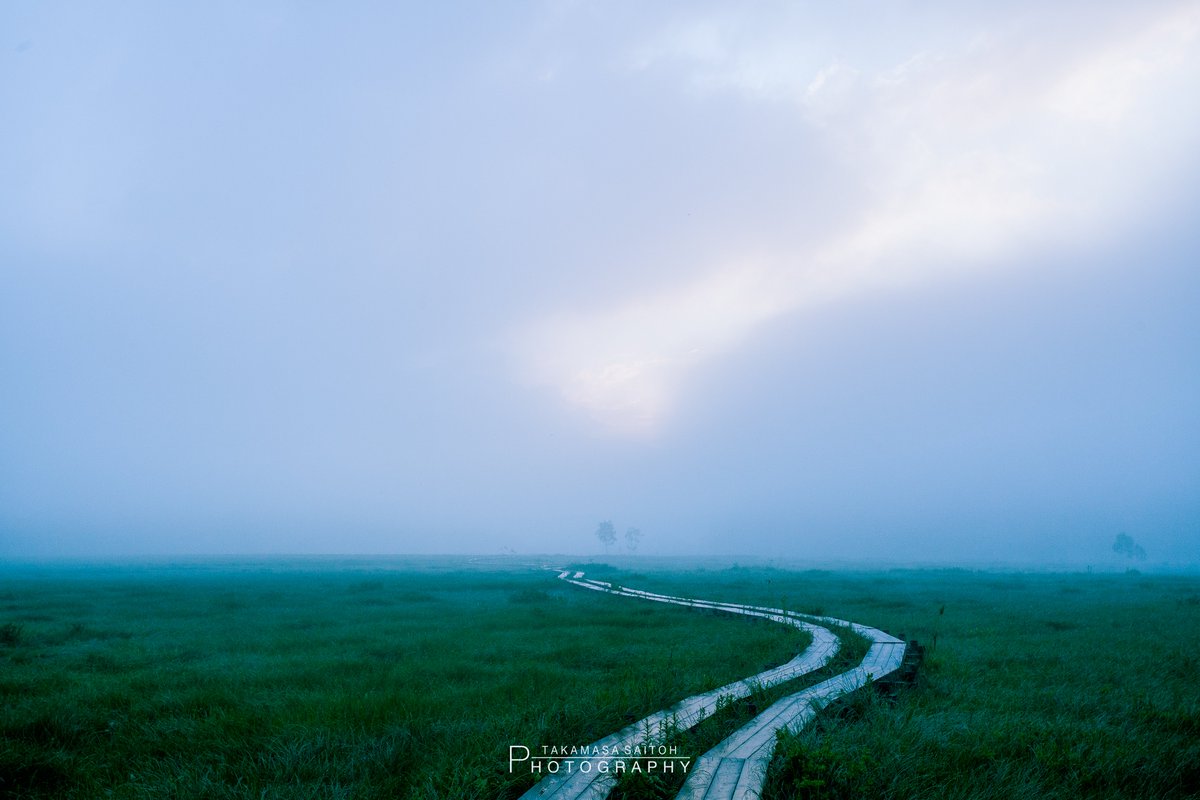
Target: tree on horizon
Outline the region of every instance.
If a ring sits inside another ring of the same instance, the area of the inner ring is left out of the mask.
[[[596,537],[604,544],[606,555],[609,551],[610,546],[616,542],[617,536],[613,523],[609,520],[605,520],[600,523],[595,532]]]
[[[632,553],[637,551],[642,536],[642,532],[639,528],[630,526],[625,533],[625,540],[627,549]]]
[[[1112,546],[1113,551],[1128,558],[1140,560],[1146,560],[1146,553],[1143,547],[1135,543],[1133,539],[1128,534],[1121,532],[1117,536]]]

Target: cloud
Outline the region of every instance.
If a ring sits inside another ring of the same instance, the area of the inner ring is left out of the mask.
[[[1200,5],[1191,3],[1157,8],[1138,18],[1109,19],[1065,40],[1047,31],[1038,41],[1028,41],[1030,20],[933,51],[920,41],[894,63],[854,62],[837,55],[817,64],[812,52],[788,56],[768,34],[752,35],[747,20],[704,18],[668,29],[659,40],[637,47],[628,62],[638,73],[669,69],[689,92],[702,91],[708,102],[747,102],[785,106],[797,131],[819,131],[838,164],[838,182],[856,187],[864,200],[833,229],[790,242],[767,256],[697,266],[693,278],[668,287],[631,288],[628,298],[609,307],[556,311],[519,332],[515,348],[527,374],[612,431],[653,436],[670,417],[690,371],[729,353],[772,319],[864,291],[907,285],[1017,261],[1005,258],[1039,246],[1101,235],[1119,219],[1133,217],[1139,191],[1195,144],[1197,121],[1179,92],[1200,90],[1198,48]],[[810,203],[838,190],[835,183],[802,187]],[[1170,128],[1174,147],[1160,147],[1163,126]]]
[[[522,331],[518,347],[531,358],[531,374],[554,384],[568,402],[587,411],[596,421],[626,433],[639,435],[653,432],[672,406],[677,383],[691,366],[728,351],[757,326],[783,312],[788,297],[772,284],[783,276],[778,271],[753,262],[723,268],[685,286],[637,297],[618,307],[559,314]]]
[[[1195,72],[1196,62],[1193,47],[1200,32],[1200,5],[1183,3],[1152,19],[1143,27],[1100,46],[1066,70],[1047,93],[1049,104],[1054,110],[1066,116],[1087,122],[1119,124],[1130,115],[1149,83],[1178,72]]]

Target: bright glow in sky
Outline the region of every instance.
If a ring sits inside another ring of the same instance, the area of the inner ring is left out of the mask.
[[[590,552],[597,520],[642,528],[646,552],[744,552],[787,557],[1103,561],[1122,530],[1162,562],[1194,562],[1200,549],[1200,239],[1200,2],[908,3],[563,2],[301,6],[289,2],[54,6],[18,0],[0,12],[0,556],[209,552]]]
[[[736,93],[750,102],[777,104],[789,109],[797,126],[814,126],[838,164],[842,182],[864,188],[864,196],[837,228],[818,232],[771,253],[770,263],[697,264],[699,276],[623,298],[611,307],[553,316],[531,328],[520,344],[535,374],[601,423],[625,433],[652,434],[668,420],[692,368],[729,352],[776,316],[886,286],[901,286],[971,269],[1020,269],[1020,257],[1049,242],[1097,242],[1118,222],[1155,210],[1141,201],[1173,176],[1168,172],[1196,141],[1196,113],[1178,100],[1181,86],[1200,86],[1200,4],[1146,8],[1143,15],[1112,20],[1112,28],[1026,54],[1025,27],[929,50],[919,39],[893,63],[860,64],[814,51],[803,59],[787,58],[789,34],[802,42],[808,19],[782,33],[751,9],[697,20],[662,34],[635,59],[637,72],[653,72],[663,61],[682,63],[682,73],[671,77],[706,94]],[[1166,152],[1157,151],[1163,125],[1188,131]],[[797,191],[814,207],[831,187],[823,182]]]

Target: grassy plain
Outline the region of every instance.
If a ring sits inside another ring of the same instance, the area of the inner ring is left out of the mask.
[[[830,614],[917,638],[930,648],[919,685],[889,703],[867,693],[826,712],[814,726],[781,742],[767,798],[940,798],[944,800],[1047,798],[1200,798],[1200,581],[1196,577],[1125,574],[1004,574],[958,570],[844,572],[729,569],[647,576],[649,588],[752,603],[781,603],[798,611]]]
[[[554,573],[423,560],[398,562],[293,561],[29,569],[0,571],[0,798],[513,798],[533,781],[528,774],[509,775],[506,759],[509,744],[586,744],[682,698],[786,661],[808,642],[805,634],[780,626],[581,591],[555,580]]]
[[[555,581],[553,573],[452,561],[316,561],[0,570],[0,796],[48,798],[512,798],[528,785],[528,776],[508,776],[505,759],[508,744],[586,744],[653,710],[789,658],[806,642],[786,627],[578,590]],[[920,684],[889,701],[867,694],[828,710],[814,726],[784,740],[768,788],[769,798],[1184,798],[1200,796],[1199,582],[1195,577],[930,571],[790,571],[766,568],[652,569],[648,562],[607,577],[630,586],[706,598],[775,605],[854,620],[919,639],[930,648]],[[744,703],[682,743],[694,756],[751,712]],[[653,781],[619,787],[626,798],[670,796],[671,786]]]

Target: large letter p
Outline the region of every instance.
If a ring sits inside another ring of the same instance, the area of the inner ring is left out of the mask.
[[[509,750],[509,772],[511,775],[515,763],[529,760],[530,752],[529,748],[523,745],[510,745]],[[516,757],[517,751],[524,751],[520,757]]]

